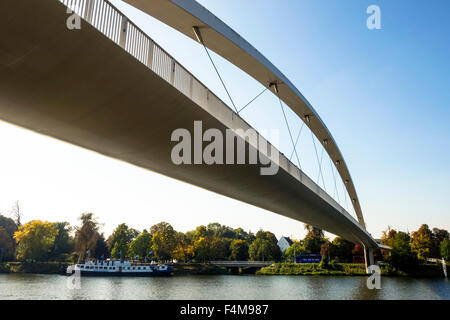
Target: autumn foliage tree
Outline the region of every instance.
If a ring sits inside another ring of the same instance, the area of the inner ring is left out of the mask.
[[[42,260],[47,259],[56,237],[58,233],[58,231],[54,224],[46,221],[34,220],[19,227],[19,230],[13,235],[17,243],[17,251],[16,258],[19,260]]]

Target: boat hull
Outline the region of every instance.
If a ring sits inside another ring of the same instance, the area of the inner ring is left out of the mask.
[[[89,271],[80,271],[81,275],[81,276],[108,277],[166,277],[171,275],[171,271],[158,271],[133,273],[129,272],[111,272]],[[73,274],[76,272],[74,271],[71,273]],[[69,272],[67,275],[71,275]]]

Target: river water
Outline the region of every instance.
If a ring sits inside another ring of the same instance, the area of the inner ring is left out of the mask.
[[[68,277],[60,275],[10,274],[0,274],[0,299],[113,299],[188,299],[192,300],[213,299],[222,299],[226,300],[237,299],[299,299],[303,300],[316,299],[424,299],[428,300],[441,299],[450,300],[450,281],[446,279],[423,279],[382,277],[380,290],[368,290],[366,284],[366,277],[297,276],[256,276],[252,275],[238,276],[229,275],[215,276],[176,276],[165,278],[122,278],[82,277],[80,289],[71,289],[68,285]]]

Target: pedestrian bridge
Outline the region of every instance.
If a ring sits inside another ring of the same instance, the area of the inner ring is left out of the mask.
[[[358,218],[353,218],[344,208],[287,158],[281,153],[279,159],[274,159],[265,151],[243,138],[247,152],[255,149],[279,166],[278,174],[263,177],[260,172],[261,164],[232,165],[175,165],[171,159],[171,133],[178,128],[192,128],[194,121],[202,121],[204,129],[215,128],[223,132],[227,130],[250,129],[250,125],[236,112],[229,107],[187,70],[106,0],[1,0],[0,9],[4,16],[0,23],[0,28],[5,31],[0,42],[0,119],[34,131],[168,176],[317,227],[361,244],[370,249],[379,247],[367,230],[353,183],[343,158],[332,136],[312,107],[294,86],[268,61],[255,49],[208,11],[192,0],[177,0],[127,1],[214,50],[262,83],[297,113],[324,146],[344,182]],[[66,25],[68,17],[67,6],[74,10],[83,20],[81,30],[69,30]]]

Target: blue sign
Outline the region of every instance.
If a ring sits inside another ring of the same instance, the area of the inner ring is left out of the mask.
[[[0,253],[6,253],[6,248],[0,248]]]
[[[296,263],[320,263],[322,259],[322,256],[319,254],[305,254],[301,255],[298,255],[296,258]]]

